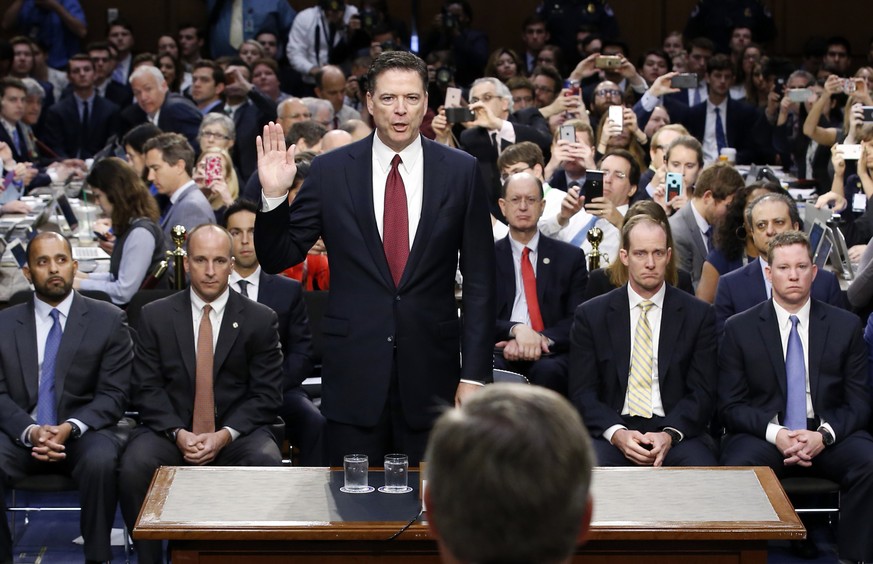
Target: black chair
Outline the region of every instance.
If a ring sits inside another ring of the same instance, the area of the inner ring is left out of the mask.
[[[829,521],[833,524],[839,517],[840,501],[840,484],[827,479],[815,477],[785,477],[780,480],[782,486],[794,506],[797,514],[814,513],[823,513],[828,514]]]
[[[149,289],[137,291],[131,299],[126,308],[127,317],[129,326],[135,328],[137,324],[142,308],[153,301],[172,295],[179,291],[174,289]]]
[[[322,320],[326,311],[329,292],[325,291],[304,291],[303,296],[307,311],[311,336],[313,370],[311,377],[306,379],[303,384],[304,389],[312,399],[316,406],[320,406],[321,388],[321,372],[323,353],[323,341]]]
[[[500,369],[493,369],[493,383],[509,383],[530,384],[529,380],[524,375],[511,371]]]

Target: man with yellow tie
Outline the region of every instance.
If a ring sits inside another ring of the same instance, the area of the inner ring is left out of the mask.
[[[715,367],[716,345],[713,311],[709,305],[665,283],[665,272],[673,251],[667,244],[669,225],[642,214],[629,219],[622,228],[619,258],[628,270],[628,284],[587,302],[577,309],[571,336],[569,395],[592,435],[599,466],[715,466],[714,442],[707,432],[714,405],[717,374]]]

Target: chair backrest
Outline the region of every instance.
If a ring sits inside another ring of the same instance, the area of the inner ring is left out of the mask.
[[[129,326],[136,328],[139,316],[143,307],[151,302],[171,295],[179,291],[172,289],[150,289],[148,290],[139,290],[131,299],[126,308]]]
[[[510,371],[501,369],[493,369],[493,383],[511,383],[530,384],[529,380],[524,375]]]
[[[329,291],[303,291],[303,297],[306,305],[312,339],[313,363],[317,365],[321,364],[323,352],[323,341],[322,320],[325,314],[327,306]]]
[[[10,307],[16,305],[27,302],[33,294],[33,291],[29,290],[21,290],[12,295],[9,300],[8,304]],[[97,290],[81,290],[78,292],[82,295],[90,298],[112,303],[109,295],[105,292]]]

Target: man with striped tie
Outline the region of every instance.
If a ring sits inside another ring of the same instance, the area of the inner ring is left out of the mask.
[[[619,258],[628,270],[628,284],[584,303],[576,311],[571,337],[569,394],[592,435],[599,466],[710,466],[716,464],[713,441],[706,430],[715,404],[716,372],[713,367],[716,349],[713,311],[709,305],[665,283],[665,272],[673,250],[667,246],[667,225],[644,215],[630,218],[622,228]]]

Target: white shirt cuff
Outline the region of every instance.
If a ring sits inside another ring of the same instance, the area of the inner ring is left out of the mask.
[[[227,426],[221,428],[223,428],[228,431],[231,436],[231,442],[235,440],[240,436],[240,432]]]
[[[776,446],[776,437],[779,431],[783,429],[787,429],[787,427],[772,423],[769,423],[767,427],[766,434],[766,441]]]
[[[647,90],[643,95],[640,100],[641,106],[648,112],[652,112],[656,106],[660,103],[660,99],[652,94]]]
[[[262,191],[262,196],[261,200],[262,204],[262,212],[269,212],[275,209],[281,205],[283,201],[287,201],[287,194],[282,196],[276,197],[267,197]]]
[[[486,385],[482,382],[473,380],[465,379],[461,379],[460,382],[472,385],[481,386]]]
[[[612,438],[615,432],[619,430],[626,430],[627,427],[620,425],[613,425],[606,430],[603,434],[603,436],[608,442],[612,443]]]

